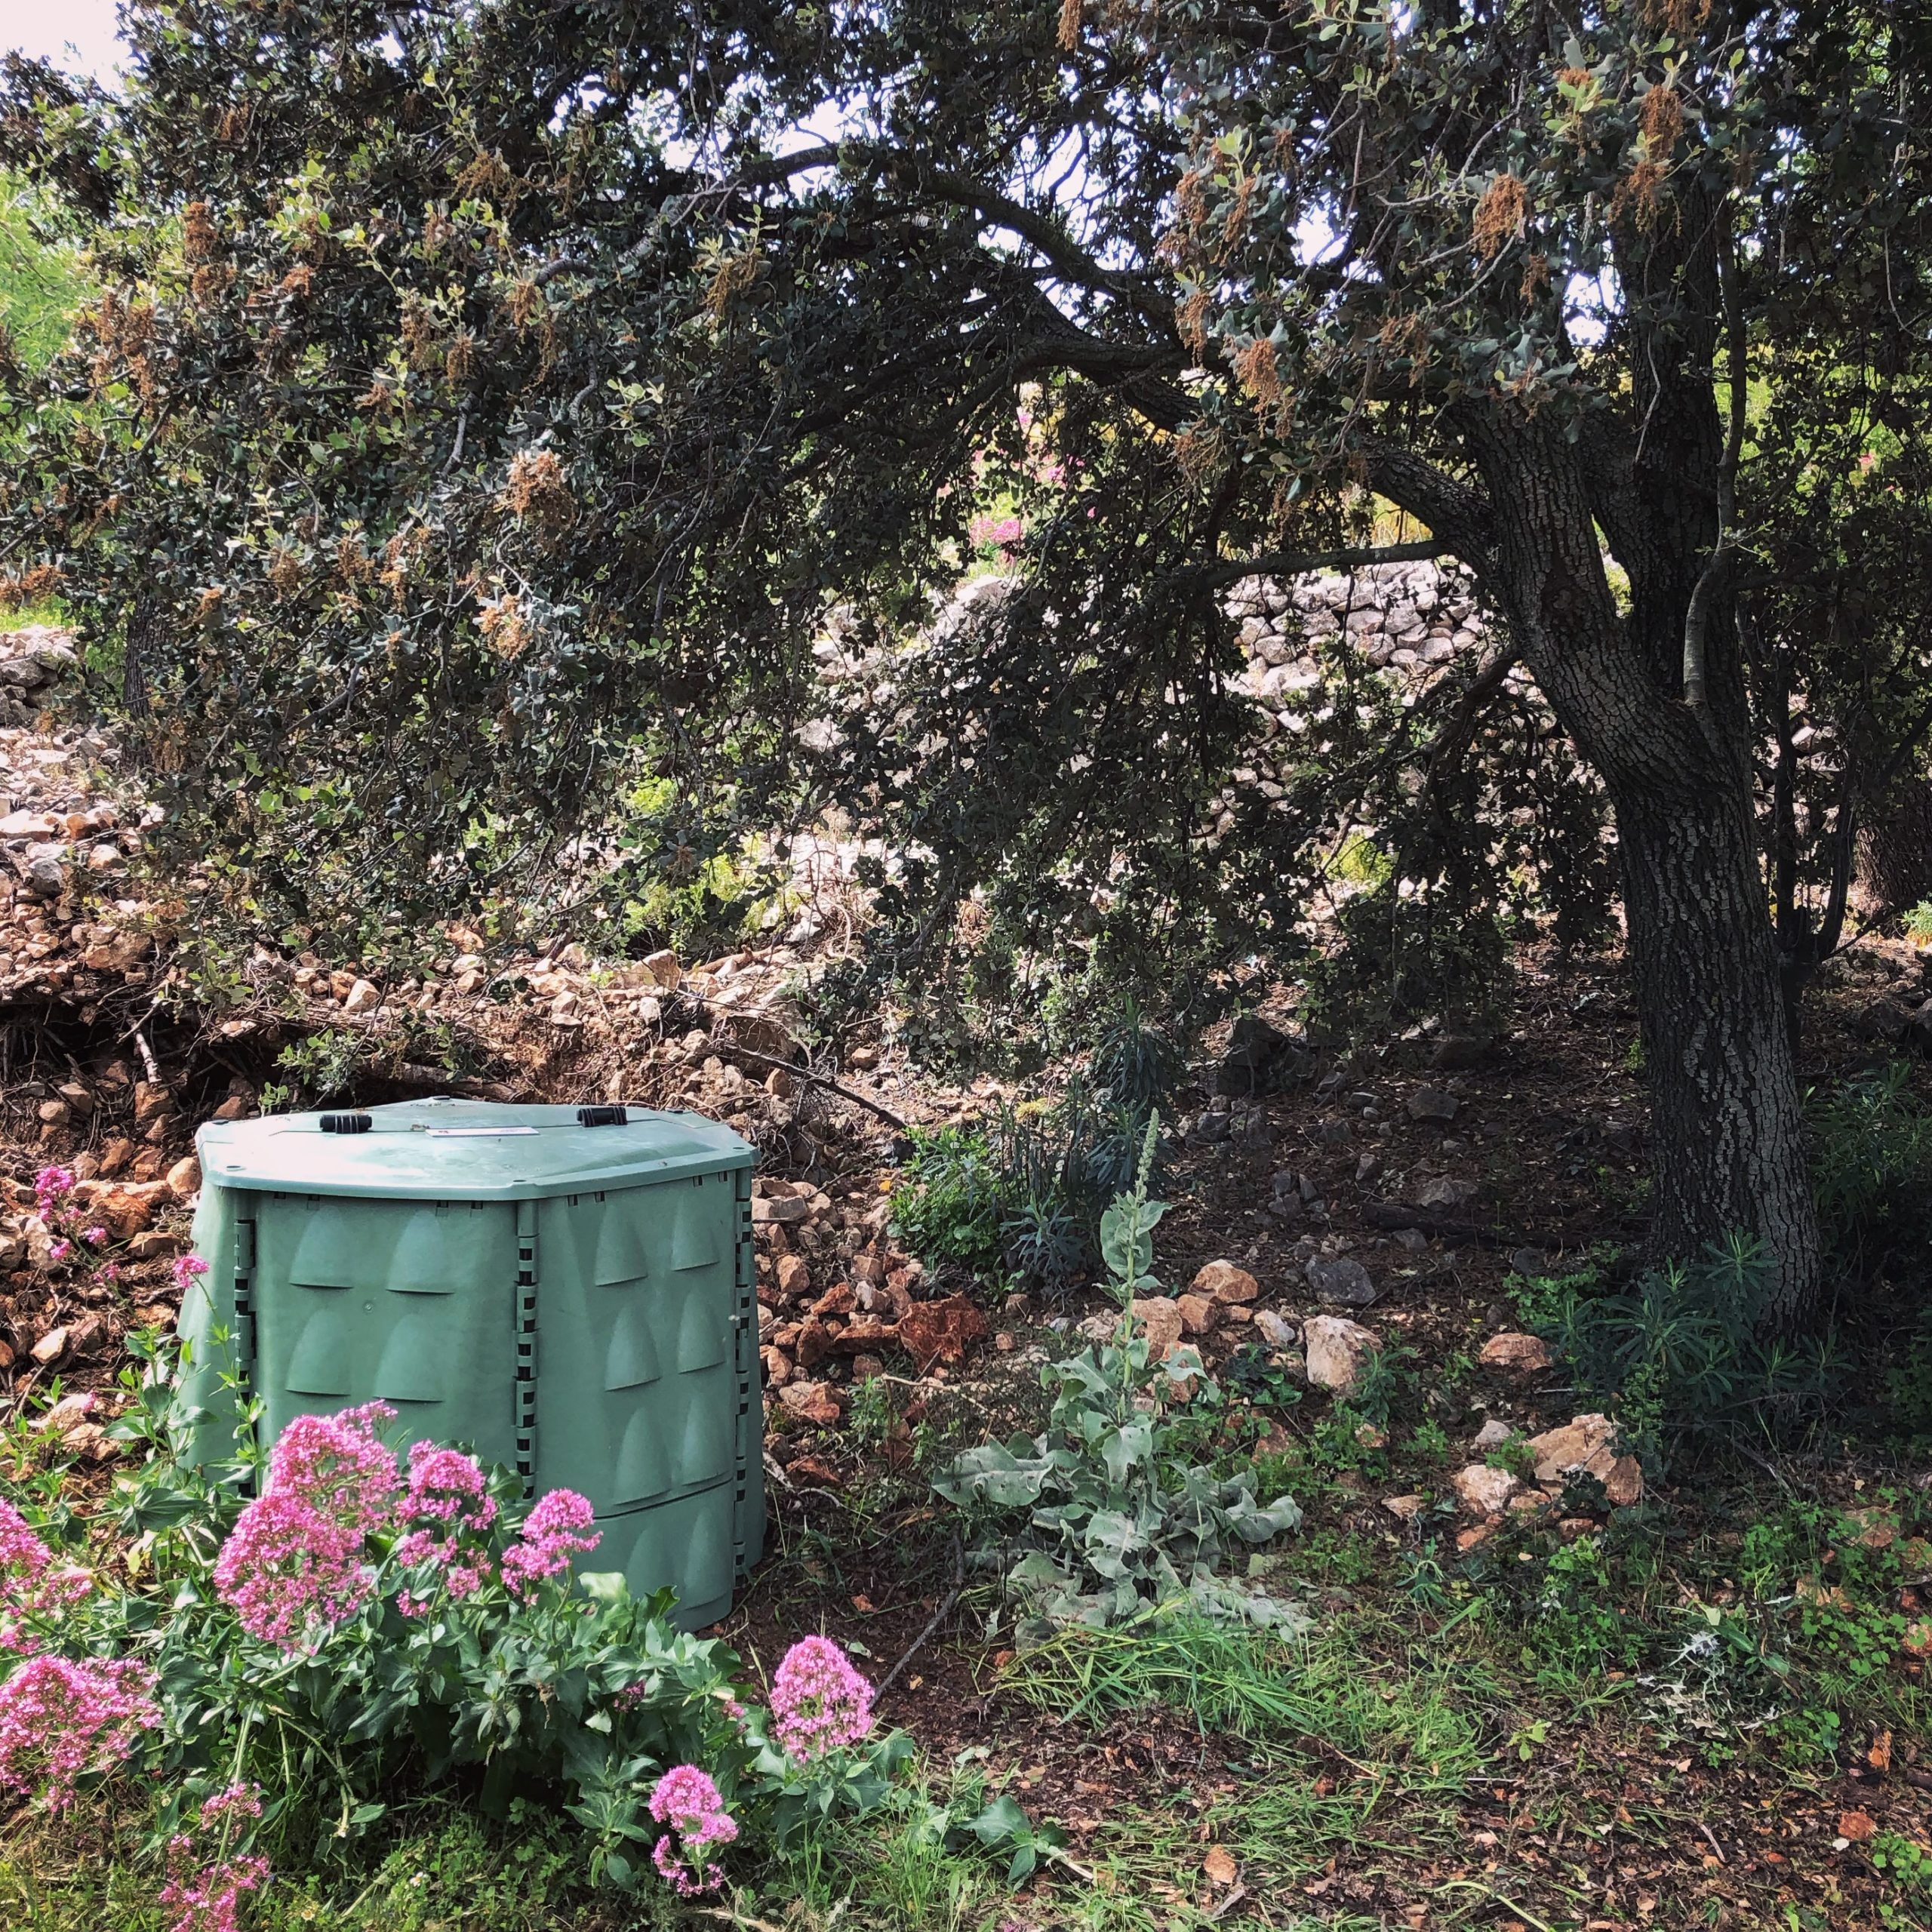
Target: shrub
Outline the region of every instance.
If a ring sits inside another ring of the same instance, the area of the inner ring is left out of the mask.
[[[1771,1275],[1761,1246],[1737,1235],[1724,1244],[1713,1244],[1698,1261],[1646,1270],[1626,1290],[1603,1288],[1595,1269],[1562,1279],[1533,1281],[1518,1303],[1540,1312],[1537,1325],[1574,1369],[1580,1389],[1613,1407],[1625,1442],[1654,1472],[1694,1438],[1721,1434],[1745,1423],[1777,1429],[1814,1409],[1824,1393],[1831,1368],[1830,1343],[1801,1350],[1762,1332]]]
[[[906,1186],[895,1199],[895,1232],[924,1260],[954,1263],[985,1275],[1001,1268],[1014,1278],[1054,1293],[1066,1288],[1097,1265],[1101,1219],[1109,1204],[1133,1185],[1136,1155],[1180,1066],[1172,1044],[1131,1007],[1100,1036],[1087,1077],[1076,1077],[1052,1106],[1001,1109],[980,1124],[915,1134]]]
[[[673,1629],[669,1591],[640,1601],[617,1574],[569,1574],[598,1541],[584,1499],[558,1491],[527,1505],[509,1477],[457,1449],[418,1441],[402,1469],[382,1432],[395,1412],[377,1402],[334,1416],[298,1417],[273,1444],[259,1495],[242,1503],[245,1462],[202,1476],[156,1455],[122,1495],[122,1526],[146,1533],[147,1589],[115,1589],[65,1564],[18,1509],[0,1504],[0,1785],[58,1810],[85,1785],[142,1773],[159,1780],[165,1903],[183,1929],[230,1925],[238,1900],[266,1881],[257,1840],[305,1817],[352,1836],[383,1815],[392,1799],[472,1769],[485,1810],[500,1816],[515,1795],[552,1792],[586,1834],[589,1878],[627,1888],[643,1876],[645,1854],[680,1894],[708,1890],[722,1878],[716,1855],[743,1832],[782,1842],[810,1819],[875,1806],[910,1749],[903,1737],[872,1737],[869,1688],[834,1646],[811,1638],[781,1664],[774,1711],[752,1701],[730,1650]],[[135,1437],[187,1420],[178,1396],[157,1380],[123,1432]]]
[[[1911,1068],[1898,1060],[1874,1075],[1846,1082],[1828,1094],[1812,1096],[1813,1177],[1823,1235],[1829,1257],[1847,1275],[1861,1282],[1890,1272],[1913,1286],[1926,1280],[1927,1249],[1932,1246],[1932,1112],[1910,1088]]]
[[[1104,1626],[1180,1598],[1208,1617],[1241,1617],[1263,1625],[1297,1622],[1300,1611],[1222,1572],[1223,1561],[1240,1546],[1263,1544],[1300,1524],[1300,1508],[1287,1495],[1259,1505],[1247,1478],[1218,1478],[1186,1459],[1192,1411],[1217,1395],[1196,1349],[1181,1345],[1158,1355],[1132,1310],[1135,1298],[1154,1292],[1152,1232],[1165,1208],[1146,1195],[1159,1127],[1151,1121],[1134,1186],[1103,1217],[1100,1247],[1121,1312],[1112,1340],[1044,1367],[1041,1379],[1054,1399],[1048,1428],[1040,1436],[972,1448],[957,1457],[934,1487],[947,1500],[983,1512],[989,1532],[975,1554],[981,1566],[998,1567],[1026,1617],[1022,1633],[1034,1638],[1069,1622]]]

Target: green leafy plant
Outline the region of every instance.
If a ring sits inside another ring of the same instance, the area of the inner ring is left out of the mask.
[[[1917,1284],[1927,1279],[1926,1255],[1932,1246],[1932,1110],[1912,1091],[1910,1066],[1898,1060],[1871,1077],[1846,1082],[1826,1094],[1813,1094],[1810,1109],[1814,1187],[1826,1250],[1841,1268],[1861,1281],[1887,1272]]]
[[[1039,1436],[971,1448],[957,1457],[934,1486],[944,1498],[984,1515],[990,1532],[975,1554],[981,1564],[1000,1569],[1033,1637],[1066,1622],[1104,1626],[1137,1614],[1149,1604],[1185,1598],[1208,1616],[1242,1616],[1260,1623],[1294,1623],[1300,1613],[1223,1570],[1236,1547],[1260,1546],[1300,1525],[1301,1509],[1289,1496],[1258,1504],[1247,1479],[1220,1478],[1176,1454],[1192,1410],[1215,1395],[1197,1350],[1182,1344],[1158,1354],[1133,1310],[1136,1299],[1158,1290],[1152,1271],[1154,1230],[1166,1210],[1146,1193],[1158,1131],[1158,1119],[1149,1121],[1135,1183],[1103,1216],[1099,1247],[1121,1312],[1111,1339],[1044,1367],[1041,1381],[1054,1399],[1048,1428]]]
[[[128,1588],[72,1580],[42,1537],[57,1532],[50,1512],[0,1513],[9,1559],[0,1574],[0,1774],[59,1804],[75,1780],[147,1773],[161,1788],[158,1844],[188,1831],[214,1793],[260,1788],[234,1855],[302,1820],[336,1840],[360,1836],[398,1799],[463,1778],[497,1817],[518,1795],[545,1792],[583,1831],[589,1880],[628,1889],[662,1856],[664,1812],[651,1807],[657,1780],[681,1766],[710,1781],[713,1803],[778,1844],[835,1814],[861,1815],[881,1802],[911,1751],[903,1735],[871,1735],[869,1690],[830,1645],[848,1706],[835,1727],[802,1728],[781,1666],[768,1710],[756,1700],[728,1647],[675,1628],[670,1592],[635,1598],[620,1573],[571,1574],[572,1558],[595,1547],[588,1503],[559,1491],[528,1505],[515,1478],[457,1451],[414,1444],[404,1478],[378,1431],[393,1415],[382,1405],[294,1422],[276,1444],[260,1494],[247,1500],[259,1458],[249,1438],[234,1461],[205,1472],[183,1466],[169,1451],[194,1419],[153,1349],[115,1439],[145,1457],[119,1491],[118,1526],[131,1540]],[[65,1770],[20,1718],[50,1680],[78,1672],[83,1695],[112,1693],[134,1712],[127,1736],[79,1742]]]
[[[1764,1318],[1774,1275],[1760,1244],[1737,1235],[1693,1263],[1646,1270],[1625,1291],[1597,1290],[1594,1274],[1535,1284],[1539,1327],[1572,1367],[1583,1389],[1614,1407],[1624,1442],[1654,1470],[1662,1469],[1678,1448],[1740,1425],[1776,1429],[1814,1410],[1829,1384],[1832,1366],[1829,1338],[1801,1350],[1765,1334]]]

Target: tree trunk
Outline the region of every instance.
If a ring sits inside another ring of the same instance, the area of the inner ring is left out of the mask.
[[[1652,1103],[1652,1158],[1658,1202],[1652,1243],[1660,1256],[1688,1260],[1712,1240],[1737,1231],[1762,1241],[1777,1281],[1770,1319],[1781,1330],[1798,1326],[1811,1311],[1819,1287],[1819,1235],[1804,1146],[1801,1105],[1748,802],[1713,787],[1648,795],[1627,787],[1616,798],[1629,944]]]
[[[1761,1241],[1774,1278],[1767,1324],[1785,1331],[1801,1325],[1815,1309],[1820,1271],[1818,1230],[1805,1158],[1801,1106],[1753,816],[1747,706],[1727,598],[1711,623],[1709,708],[1697,711],[1681,697],[1684,611],[1715,526],[1707,500],[1694,488],[1671,499],[1657,480],[1633,510],[1627,494],[1611,501],[1632,577],[1632,608],[1620,614],[1604,571],[1591,478],[1560,425],[1500,409],[1470,414],[1470,437],[1494,504],[1494,546],[1485,574],[1527,661],[1564,727],[1604,780],[1617,816],[1629,946],[1653,1103],[1654,1251],[1660,1259],[1693,1260],[1709,1243],[1742,1232]]]

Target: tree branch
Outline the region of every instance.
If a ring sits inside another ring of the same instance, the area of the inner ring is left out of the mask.
[[[1707,636],[1710,606],[1724,581],[1736,543],[1736,478],[1744,442],[1748,393],[1745,328],[1730,210],[1727,205],[1718,217],[1717,238],[1719,281],[1727,343],[1730,383],[1729,424],[1725,448],[1716,473],[1718,530],[1710,555],[1693,589],[1686,611],[1683,650],[1683,697],[1700,722],[1708,718]]]

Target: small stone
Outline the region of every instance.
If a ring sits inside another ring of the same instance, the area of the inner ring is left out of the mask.
[[[792,1377],[793,1369],[792,1361],[783,1351],[774,1346],[766,1346],[761,1349],[760,1354],[764,1371],[764,1379],[767,1386],[781,1389]]]
[[[675,952],[667,949],[662,949],[646,955],[641,963],[658,986],[668,989],[677,988],[683,977],[682,969]]]
[[[355,1014],[371,1011],[380,1004],[382,995],[377,987],[368,979],[358,977],[353,980],[347,992],[343,996],[343,1009],[346,1013]]]
[[[1500,1515],[1521,1487],[1519,1478],[1508,1470],[1495,1468],[1485,1463],[1472,1463],[1457,1472],[1451,1480],[1459,1498],[1469,1512],[1480,1516],[1494,1517]]]
[[[1426,1498],[1420,1494],[1408,1494],[1382,1498],[1382,1507],[1405,1523],[1412,1521],[1426,1508]]]
[[[1192,1294],[1223,1303],[1247,1303],[1254,1302],[1260,1293],[1258,1282],[1252,1274],[1225,1259],[1211,1261],[1198,1270],[1191,1284]]]
[[[791,1097],[795,1091],[795,1084],[791,1075],[782,1068],[774,1068],[768,1073],[764,1084],[767,1092],[774,1098],[783,1099]]]
[[[779,1255],[774,1265],[774,1280],[780,1294],[789,1298],[800,1298],[811,1294],[812,1284],[809,1266],[801,1256],[789,1253]]]
[[[1493,1417],[1486,1420],[1473,1439],[1472,1447],[1480,1454],[1487,1454],[1516,1438],[1518,1432],[1502,1420]]]
[[[1644,1493],[1644,1480],[1641,1465],[1635,1456],[1625,1455],[1615,1459],[1601,1478],[1607,1500],[1615,1508],[1632,1507],[1641,1500]]]
[[[165,1183],[170,1192],[177,1201],[186,1201],[198,1192],[202,1183],[202,1172],[198,1160],[191,1155],[179,1160],[169,1168],[165,1176]]]
[[[1417,1121],[1436,1121],[1445,1122],[1454,1120],[1461,1105],[1455,1096],[1439,1088],[1424,1086],[1411,1094],[1406,1105],[1410,1118]]]
[[[838,1395],[827,1384],[815,1381],[794,1380],[788,1382],[778,1390],[780,1403],[788,1412],[806,1421],[823,1427],[836,1424],[844,1413]]]
[[[1177,1301],[1168,1297],[1137,1297],[1131,1304],[1131,1314],[1143,1325],[1151,1352],[1158,1358],[1164,1356],[1181,1340],[1185,1324]]]
[[[1366,1420],[1358,1425],[1354,1432],[1354,1438],[1358,1446],[1369,1451],[1379,1451],[1386,1447],[1389,1438],[1386,1432],[1374,1423]]]
[[[863,1383],[884,1377],[888,1371],[882,1358],[870,1354],[861,1353],[854,1356],[852,1363],[852,1376],[855,1383]]]
[[[970,1345],[986,1337],[989,1327],[983,1313],[965,1296],[955,1296],[937,1300],[911,1304],[898,1322],[898,1340],[923,1369],[937,1360],[954,1363],[962,1361]]]
[[[1100,1312],[1085,1317],[1078,1323],[1076,1332],[1084,1340],[1091,1343],[1103,1345],[1109,1342],[1118,1331],[1119,1324],[1118,1317],[1110,1313]]]
[[[1374,1331],[1344,1318],[1317,1315],[1306,1323],[1303,1337],[1309,1380],[1312,1385],[1344,1395],[1352,1391],[1358,1381],[1369,1355],[1379,1350],[1382,1343]]]
[[[67,1125],[72,1118],[72,1109],[65,1101],[50,1099],[40,1102],[37,1109],[38,1117],[42,1125],[55,1128]]]
[[[1559,1481],[1581,1469],[1601,1477],[1607,1474],[1614,1458],[1612,1447],[1616,1433],[1614,1423],[1601,1414],[1592,1413],[1574,1417],[1569,1423],[1531,1438],[1527,1447],[1535,1458],[1535,1472],[1539,1482]]]
[[[1272,1309],[1262,1309],[1254,1311],[1254,1325],[1266,1344],[1272,1349],[1283,1350],[1295,1347],[1300,1340],[1300,1331],[1294,1323]]]
[[[137,1125],[144,1128],[172,1114],[176,1106],[172,1092],[162,1083],[145,1081],[137,1084],[134,1093],[134,1118]]]
[[[1478,1183],[1469,1180],[1444,1177],[1428,1181],[1417,1192],[1412,1204],[1421,1208],[1455,1211],[1467,1207],[1475,1200],[1480,1190]]]
[[[1479,1362],[1485,1366],[1526,1371],[1545,1370],[1551,1367],[1552,1358],[1547,1343],[1540,1337],[1523,1332],[1507,1332],[1491,1336],[1484,1344],[1479,1353]]]
[[[1016,1336],[1010,1331],[999,1331],[993,1336],[993,1345],[996,1352],[1002,1353],[1012,1353],[1017,1346]]]
[[[135,1260],[147,1260],[171,1257],[181,1251],[182,1242],[178,1235],[156,1230],[148,1230],[135,1235],[128,1244],[130,1254]]]
[[[1382,1164],[1379,1156],[1371,1152],[1365,1152],[1358,1158],[1355,1174],[1355,1180],[1358,1184],[1365,1184],[1373,1181],[1380,1172]]]
[[[1364,1265],[1352,1257],[1343,1256],[1329,1259],[1318,1257],[1308,1262],[1304,1270],[1306,1278],[1323,1306],[1361,1309],[1373,1304],[1380,1294]]]
[[[1211,1332],[1217,1324],[1220,1311],[1219,1304],[1204,1296],[1189,1293],[1175,1298],[1185,1334],[1198,1337]]]
[[[66,1349],[69,1333],[65,1326],[58,1326],[49,1331],[34,1343],[30,1352],[33,1359],[44,1366],[50,1366],[58,1361]]]

